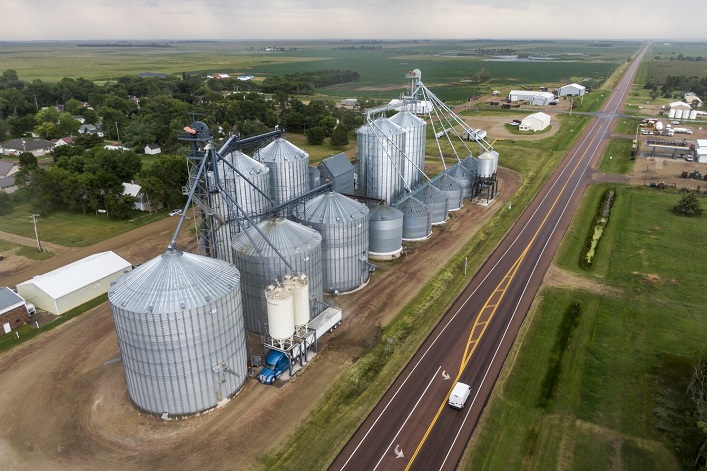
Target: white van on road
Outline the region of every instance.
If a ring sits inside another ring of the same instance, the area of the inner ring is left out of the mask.
[[[452,391],[450,395],[448,403],[450,407],[457,409],[463,409],[464,405],[470,394],[471,390],[470,386],[464,383],[457,382]]]

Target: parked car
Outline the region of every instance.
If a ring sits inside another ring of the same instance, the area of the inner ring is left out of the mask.
[[[169,215],[170,217],[175,216],[181,216],[183,211],[181,210],[183,209],[176,209],[171,211],[170,210]]]

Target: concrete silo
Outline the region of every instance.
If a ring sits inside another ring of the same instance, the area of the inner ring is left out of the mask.
[[[402,253],[403,221],[403,212],[388,205],[382,204],[376,206],[370,210],[368,218],[369,220],[369,258],[373,259],[384,260],[397,258]]]
[[[241,298],[239,273],[235,266],[220,260],[169,249],[166,253],[141,265],[111,284],[108,297],[113,316],[130,398],[137,407],[150,413],[177,416],[193,414],[205,411],[232,397],[243,385],[247,376],[247,351]]]
[[[405,160],[403,166],[403,175],[410,189],[422,182],[423,178],[422,170],[424,170],[425,152],[426,130],[427,126],[426,122],[418,117],[410,111],[404,110],[389,118],[390,122],[394,123],[405,131]]]
[[[300,222],[318,231],[322,237],[323,290],[329,293],[343,293],[356,290],[367,282],[369,274],[368,263],[369,230],[368,215],[369,211],[366,206],[352,199],[335,192],[328,192],[314,198],[303,205],[297,206],[294,210],[294,216]]]
[[[310,301],[323,301],[322,251],[322,237],[316,230],[278,216],[257,224],[258,232],[255,227],[247,228],[235,238],[233,245],[234,263],[241,273],[244,315],[247,329],[262,334],[266,333],[267,312],[264,291],[270,284],[282,280],[287,273],[306,274],[309,280]],[[316,302],[311,302],[310,320],[318,313]],[[293,268],[288,268],[287,263]],[[264,235],[267,241],[263,237],[260,232]]]
[[[254,159],[268,167],[270,172],[270,194],[275,204],[279,204],[301,195],[309,189],[309,154],[283,138],[276,138],[270,143],[253,154]]]
[[[388,203],[395,201],[403,194],[404,188],[403,181],[405,142],[405,130],[393,123],[388,118],[379,118],[357,129],[358,195],[367,197],[381,199]]]

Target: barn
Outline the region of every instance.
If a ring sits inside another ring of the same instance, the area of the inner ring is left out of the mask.
[[[558,91],[558,96],[583,96],[586,91],[585,87],[576,83],[573,83],[560,87]]]
[[[549,115],[545,113],[541,112],[537,112],[527,116],[523,118],[519,126],[519,130],[524,131],[535,131],[533,132],[541,131],[547,128],[550,124],[551,119]]]
[[[555,99],[555,94],[548,92],[522,90],[512,90],[509,94],[509,100],[512,102],[516,102],[520,101],[527,102],[531,105],[538,105],[542,106],[547,105]]]
[[[17,284],[17,291],[27,301],[39,308],[55,314],[60,315],[103,294],[107,293],[110,284],[132,268],[131,264],[113,252],[109,251],[95,254],[45,274],[36,276],[30,280]]]

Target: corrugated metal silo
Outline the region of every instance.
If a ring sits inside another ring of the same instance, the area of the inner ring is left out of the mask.
[[[220,183],[226,193],[236,201],[246,213],[250,217],[257,223],[260,219],[256,217],[270,207],[271,203],[265,195],[269,195],[269,168],[239,151],[234,151],[223,157],[228,160],[238,172],[234,170],[231,166],[223,162],[219,162],[218,167]],[[231,212],[228,208],[229,198],[221,192],[209,195],[212,199],[219,225],[214,232],[213,244],[215,249],[213,255],[218,258],[232,263],[232,254],[231,245],[234,237],[239,231],[238,223],[236,218],[241,218],[241,222],[247,227],[249,224],[242,215]],[[215,185],[215,178],[210,175],[210,185]],[[253,183],[260,191],[253,187],[247,180]],[[248,179],[243,178],[238,171]]]
[[[123,276],[111,285],[108,294],[127,382],[129,396],[137,407],[151,413],[178,416],[202,412],[233,396],[243,385],[247,376],[247,354],[239,274],[235,266],[223,261],[170,249],[164,254],[141,265]]]
[[[387,118],[378,118],[374,122],[366,124],[357,130],[358,195],[381,199],[389,203],[399,198],[404,190],[402,175],[404,169],[405,131]]]
[[[453,211],[459,210],[463,205],[462,189],[460,184],[454,178],[447,174],[443,174],[434,184],[438,188],[447,196],[449,205],[448,210]]]
[[[385,260],[395,258],[402,252],[403,220],[403,214],[400,210],[384,204],[373,207],[369,213],[369,258],[374,259]]]
[[[447,196],[439,189],[427,183],[424,187],[415,194],[416,198],[425,203],[431,214],[431,224],[434,225],[442,224],[446,222],[448,218],[448,211],[449,205]]]
[[[398,208],[403,214],[403,240],[412,241],[424,240],[430,237],[432,233],[432,224],[431,213],[424,203],[413,197],[409,197],[399,204]]]
[[[403,166],[403,174],[408,185],[411,188],[422,182],[423,176],[420,170],[424,170],[426,133],[427,123],[418,117],[410,111],[404,110],[388,119],[399,126],[405,131],[405,160]]]
[[[280,280],[291,271],[276,252],[252,226],[244,231],[235,238],[233,245],[234,263],[241,273],[244,315],[247,329],[259,333],[266,333],[267,310],[263,290],[275,281],[273,276]],[[296,273],[305,273],[309,279],[310,297],[322,302],[323,297],[322,256],[321,252],[322,238],[318,232],[310,228],[280,217],[261,222],[257,226],[293,268]],[[315,303],[311,302],[310,319],[316,314]]]
[[[343,293],[355,290],[365,284],[368,280],[369,272],[367,263],[369,240],[368,215],[369,211],[366,206],[352,199],[335,192],[328,192],[314,198],[306,203],[295,208],[294,215],[298,221],[318,231],[322,237],[323,290],[329,293]]]
[[[460,163],[458,163],[448,169],[448,174],[451,176],[460,184],[462,191],[462,198],[470,198],[474,196],[473,191],[473,187],[475,183],[475,175],[473,175],[471,171]]]
[[[309,154],[283,138],[276,138],[269,144],[255,152],[253,156],[256,160],[268,167],[270,171],[270,194],[276,205],[305,193],[309,188]]]

